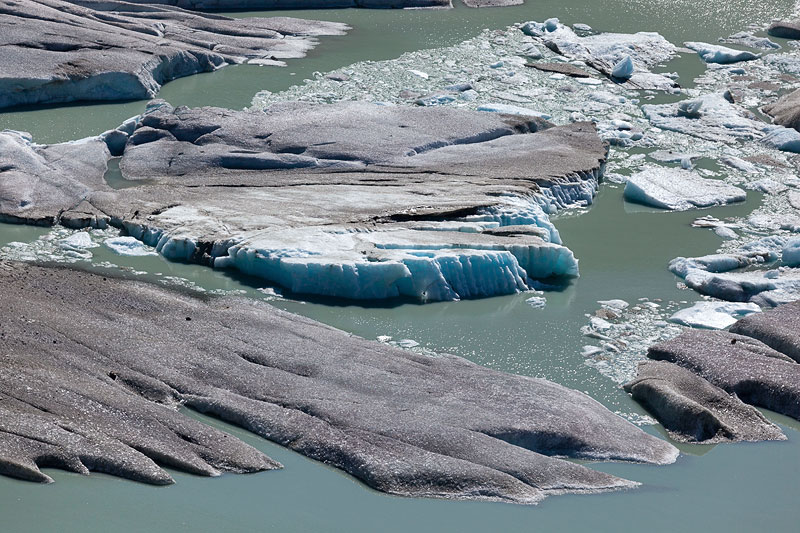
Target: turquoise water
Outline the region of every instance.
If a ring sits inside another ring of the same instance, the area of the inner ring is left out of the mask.
[[[768,413],[790,437],[787,442],[715,446],[680,446],[684,453],[674,466],[599,464],[592,467],[644,483],[638,490],[600,495],[551,497],[537,507],[397,498],[372,491],[354,479],[229,425],[188,412],[245,440],[286,465],[283,471],[208,479],[171,471],[178,484],[170,487],[152,487],[98,474],[86,477],[59,471],[47,471],[57,483],[43,486],[0,477],[0,531],[150,531],[159,529],[198,531],[641,531],[725,531],[796,530],[800,521],[800,423]],[[709,214],[720,218],[746,215],[762,200],[752,192],[746,204],[688,213],[666,213],[625,204],[619,186],[603,185],[593,207],[554,219],[563,239],[580,260],[582,276],[561,292],[548,292],[545,310],[530,308],[525,294],[472,301],[368,307],[344,303],[279,299],[273,304],[371,339],[381,335],[414,339],[426,348],[454,353],[497,369],[546,378],[589,393],[614,411],[643,414],[642,410],[610,380],[586,364],[580,352],[587,340],[578,331],[602,299],[621,298],[633,303],[640,298],[697,301],[695,292],[679,289],[665,265],[671,258],[712,253],[722,242],[712,231],[690,227],[692,219]],[[487,27],[503,27],[514,22],[558,16],[566,22],[585,22],[602,31],[657,30],[676,43],[689,39],[710,41],[790,10],[789,0],[707,2],[639,0],[639,2],[529,1],[527,5],[508,9],[433,11],[303,11],[295,15],[348,22],[354,28],[347,37],[329,37],[306,59],[293,61],[284,69],[241,66],[167,83],[161,95],[174,104],[246,107],[257,90],[282,90],[317,71],[330,71],[357,61],[388,59],[410,50],[455,44]],[[0,114],[0,126],[30,131],[43,143],[96,134],[143,110],[144,102],[14,111]],[[141,277],[159,282],[169,275],[183,277],[207,289],[242,290],[259,299],[261,282],[198,266],[166,262],[161,257],[121,258],[102,248],[95,250],[95,262],[110,261],[148,273]],[[0,245],[13,241],[32,241],[48,230],[0,224]],[[681,72],[700,69],[699,61],[684,60]],[[646,431],[658,433],[658,426],[645,426]]]

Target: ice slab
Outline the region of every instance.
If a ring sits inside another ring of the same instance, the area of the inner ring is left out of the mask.
[[[746,191],[720,181],[703,178],[695,172],[670,168],[650,166],[645,170],[629,177],[624,190],[624,196],[626,200],[664,209],[675,210],[683,210],[721,205],[746,200]]]
[[[707,63],[728,64],[757,59],[761,55],[747,51],[742,51],[723,46],[700,42],[685,42],[686,47],[697,52],[701,59]]]
[[[670,317],[670,321],[683,325],[691,327],[711,329],[723,329],[732,325],[740,318],[749,314],[761,312],[761,308],[757,305],[752,303],[708,302],[699,302],[689,308],[680,310]]]

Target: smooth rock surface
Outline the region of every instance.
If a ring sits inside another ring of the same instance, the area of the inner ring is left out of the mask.
[[[171,481],[152,461],[189,471],[214,475],[218,467],[241,472],[278,466],[256,451],[175,411],[180,403],[244,428],[302,454],[348,472],[375,489],[399,495],[535,503],[550,494],[596,492],[630,487],[636,484],[554,457],[670,463],[678,450],[614,414],[584,394],[543,380],[500,373],[453,356],[426,356],[367,341],[253,300],[191,295],[136,282],[69,270],[2,262],[0,268],[4,297],[0,302],[3,318],[0,334],[0,473],[43,482],[38,466],[53,466],[86,473],[86,468],[155,483]]]
[[[624,385],[624,389],[662,424],[672,438],[677,441],[707,444],[742,441],[785,440],[785,436],[777,426],[769,422],[759,411],[686,369],[674,364],[662,361],[649,361],[639,364],[637,377]]]
[[[73,150],[72,145],[41,147],[12,134],[0,134],[1,141],[15,148],[0,176],[0,214],[14,221],[121,227],[168,258],[237,269],[269,280],[295,292],[361,299],[381,299],[405,296],[424,301],[479,297],[528,290],[531,279],[574,277],[578,274],[577,260],[562,243],[547,215],[563,205],[591,203],[603,170],[607,148],[591,124],[579,123],[556,127],[537,117],[441,108],[395,107],[350,102],[320,106],[287,102],[262,112],[238,112],[220,109],[176,109],[157,101],[137,120],[119,165],[124,179],[141,186],[115,190],[101,181],[108,153],[97,139],[88,140],[96,153]],[[50,163],[47,156],[72,149],[75,158],[95,166],[73,177],[60,158]],[[504,236],[483,231],[522,224],[539,229],[526,235]],[[71,189],[52,185],[58,178],[75,184]]]
[[[154,97],[163,83],[176,78],[215,70],[223,66],[251,61],[261,64],[283,65],[281,59],[302,57],[316,44],[315,35],[342,35],[348,27],[343,24],[278,17],[237,19],[190,12],[167,6],[133,4],[116,0],[105,0],[98,5],[100,11],[59,0],[1,0],[0,9],[0,108],[25,104],[61,103],[75,101],[145,99]]]

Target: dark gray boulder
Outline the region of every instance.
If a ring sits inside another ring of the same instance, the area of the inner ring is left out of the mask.
[[[710,331],[688,330],[674,339],[651,347],[648,352],[648,358],[674,363],[688,369],[718,387],[737,396],[746,403],[771,410],[800,420],[800,365],[784,354],[773,349],[756,339],[723,331]],[[765,318],[772,316],[772,312],[764,312]]]
[[[800,131],[800,90],[795,91],[785,95],[773,103],[763,107],[762,110],[773,118],[773,122],[780,125]]]
[[[484,368],[452,355],[429,357],[370,342],[253,300],[213,297],[177,292],[137,282],[71,270],[3,262],[0,268],[4,296],[0,302],[0,469],[0,473],[42,481],[38,466],[54,466],[85,473],[87,468],[157,484],[170,481],[152,462],[209,475],[219,470],[248,471],[277,467],[273,462],[232,438],[195,423],[173,409],[180,404],[228,421],[307,456],[346,471],[377,490],[401,495],[534,503],[549,494],[594,492],[631,487],[632,483],[560,458],[670,463],[678,453],[670,444],[647,434],[582,393],[539,379],[511,375]]]
[[[60,0],[0,0],[0,19],[0,108],[25,104],[61,103],[74,101],[144,99],[154,97],[164,82],[200,72],[213,71],[225,65],[248,62],[265,65],[282,65],[281,59],[302,57],[316,44],[315,35],[342,35],[347,28],[344,24],[285,18],[251,18],[236,20],[222,16],[198,14],[167,6],[135,4],[114,0],[104,0],[97,10]]]
[[[679,441],[712,444],[723,442],[777,440],[786,440],[785,436],[778,427],[771,423],[756,409],[745,404],[734,395],[728,393],[688,370],[677,365],[662,361],[649,361],[639,364],[637,378],[624,385],[624,389],[662,424],[672,438]]]
[[[800,364],[800,301],[785,304],[758,316],[750,316],[740,320],[730,328],[731,332],[756,339],[796,361]]]
[[[788,39],[800,39],[800,22],[796,21],[779,21],[771,24],[767,30],[767,33],[771,36]]]

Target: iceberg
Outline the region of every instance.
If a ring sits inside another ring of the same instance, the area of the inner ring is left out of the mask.
[[[611,72],[612,79],[613,78],[624,80],[630,79],[633,74],[635,70],[634,65],[632,58],[628,55],[615,64]]]
[[[750,61],[759,58],[761,54],[745,51],[737,50],[723,46],[700,42],[685,42],[686,47],[697,52],[701,59],[707,63],[728,64],[746,61]]]
[[[761,308],[757,305],[752,303],[708,302],[699,302],[689,308],[680,310],[672,315],[669,320],[672,322],[691,327],[710,329],[724,329],[734,324],[739,318],[754,313],[761,312]]]
[[[669,210],[684,210],[722,205],[744,201],[746,197],[746,192],[738,187],[732,186],[720,181],[703,178],[698,174],[692,171],[661,167],[649,166],[644,170],[630,176],[625,186],[624,195],[626,200],[633,202]]]

